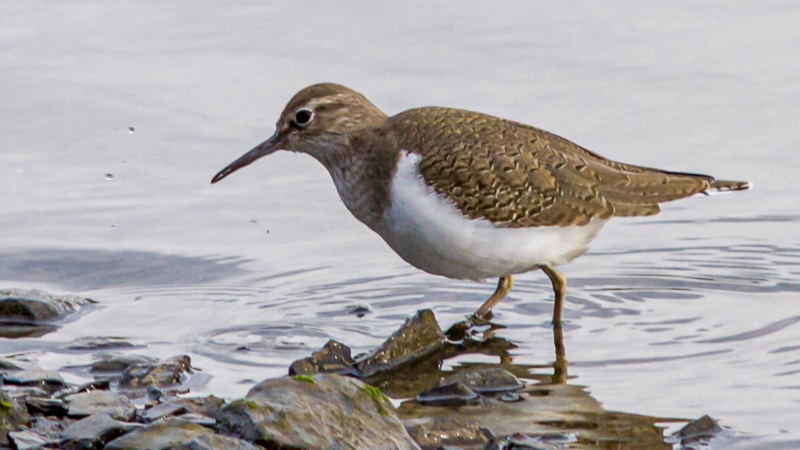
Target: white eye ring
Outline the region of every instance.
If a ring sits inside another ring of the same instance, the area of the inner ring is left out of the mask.
[[[299,108],[295,113],[295,123],[300,127],[304,127],[308,125],[313,121],[314,117],[314,113],[310,109],[306,108]]]

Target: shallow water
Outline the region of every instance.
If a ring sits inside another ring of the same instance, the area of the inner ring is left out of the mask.
[[[663,214],[645,219],[616,219],[606,226],[587,254],[562,269],[569,281],[564,334],[571,385],[579,386],[606,410],[662,418],[693,419],[707,413],[735,431],[741,448],[800,448],[800,203],[795,187],[800,139],[800,6],[792,2],[681,2],[647,6],[635,1],[593,4],[426,2],[407,7],[305,2],[291,6],[242,2],[236,6],[189,3],[5,2],[0,7],[0,287],[36,287],[95,298],[101,304],[41,338],[0,339],[0,355],[19,354],[49,369],[89,363],[96,355],[62,351],[59,345],[84,336],[122,336],[142,346],[129,352],[166,357],[187,352],[201,371],[192,392],[240,397],[258,380],[285,374],[288,365],[334,338],[363,352],[377,345],[417,309],[432,308],[444,326],[476,309],[495,286],[437,278],[407,266],[376,236],[350,216],[338,198],[325,170],[309,157],[284,153],[271,156],[211,187],[209,180],[217,171],[268,136],[286,101],[305,84],[333,80],[359,90],[389,114],[423,105],[459,106],[529,123],[564,136],[607,157],[631,163],[752,181],[756,189],[742,193],[692,198],[663,206]],[[495,310],[499,336],[514,341],[513,363],[530,369],[533,378],[552,373],[551,289],[542,273],[519,276],[511,295]],[[465,355],[445,364],[498,363],[496,356]],[[361,318],[352,310],[359,305],[370,310]]]

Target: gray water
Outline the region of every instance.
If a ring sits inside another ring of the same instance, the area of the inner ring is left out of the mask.
[[[742,436],[741,448],[800,448],[800,202],[796,187],[800,158],[800,4],[788,1],[730,2],[426,2],[396,4],[321,2],[274,3],[5,1],[0,12],[0,287],[32,287],[95,298],[100,306],[40,338],[0,339],[0,355],[18,354],[44,367],[56,369],[88,363],[97,355],[60,351],[59,345],[84,336],[120,336],[143,346],[129,352],[167,357],[186,352],[203,372],[192,392],[241,397],[256,381],[285,374],[289,362],[307,355],[333,337],[363,352],[377,345],[417,309],[432,308],[443,325],[457,321],[480,305],[495,286],[437,278],[408,266],[343,207],[325,170],[308,156],[277,153],[211,187],[209,180],[217,171],[267,137],[287,100],[303,86],[324,81],[338,82],[362,92],[389,115],[426,104],[466,108],[536,125],[615,160],[754,182],[753,191],[697,198],[666,204],[658,217],[612,220],[583,257],[562,268],[569,281],[564,332],[572,384],[584,387],[606,410],[664,418],[693,419],[707,413]],[[495,309],[500,336],[515,342],[514,363],[546,369],[553,359],[550,285],[541,272],[519,276],[512,294]],[[491,361],[491,357],[466,355],[448,365]],[[361,319],[349,311],[360,304],[371,311]]]

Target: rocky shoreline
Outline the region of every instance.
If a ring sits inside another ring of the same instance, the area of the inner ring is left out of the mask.
[[[567,367],[559,330],[554,335],[557,357],[550,376],[534,375],[531,367],[514,364],[509,352],[515,344],[494,335],[495,325],[483,324],[470,328],[459,323],[444,334],[431,310],[421,310],[369,354],[352,356],[348,346],[333,340],[313,354],[290,365],[287,376],[261,381],[242,398],[193,397],[185,385],[196,375],[189,356],[179,355],[165,360],[123,353],[134,346],[120,338],[90,338],[71,343],[72,349],[98,350],[97,359],[86,368],[95,380],[79,386],[67,383],[58,372],[27,366],[12,355],[0,360],[2,387],[0,394],[0,448],[25,449],[209,450],[214,449],[545,449],[578,448],[671,449],[675,443],[685,447],[730,433],[707,416],[692,422],[665,439],[660,423],[687,421],[605,411],[582,387],[568,384]],[[0,336],[10,338],[41,336],[96,303],[84,298],[55,296],[37,291],[0,290]],[[477,353],[499,357],[499,364],[465,364],[451,370],[442,370],[444,360]]]

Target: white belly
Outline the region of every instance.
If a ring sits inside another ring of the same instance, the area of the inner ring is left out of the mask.
[[[392,181],[391,194],[391,205],[384,213],[385,227],[379,232],[393,250],[408,263],[427,272],[452,278],[478,280],[521,273],[536,269],[540,266],[565,264],[585,252],[588,245],[607,220],[594,219],[586,226],[518,228],[497,227],[486,219],[468,219],[448,200],[436,194],[432,187],[426,186],[418,169],[419,156],[403,152]]]

